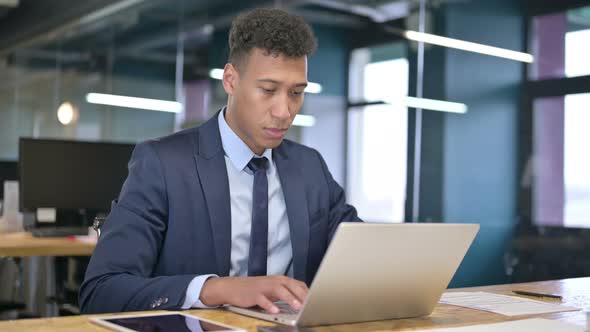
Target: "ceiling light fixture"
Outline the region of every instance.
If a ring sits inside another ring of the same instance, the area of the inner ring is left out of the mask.
[[[310,115],[297,114],[292,123],[293,126],[311,127],[315,125],[316,121],[315,117]]]
[[[385,103],[393,105],[397,105],[401,104],[407,107],[426,110],[447,112],[463,114],[467,112],[468,108],[466,104],[433,99],[421,98],[406,96],[405,97],[395,98],[385,98],[384,101]]]
[[[304,91],[307,93],[317,94],[322,92],[322,85],[314,82],[308,82],[308,84]],[[224,70],[219,68],[214,68],[209,71],[209,77],[213,79],[220,80],[224,79],[223,78],[223,74]]]
[[[183,109],[183,105],[179,102],[155,99],[144,98],[98,93],[89,93],[85,96],[88,103],[130,108],[176,113],[180,113]]]
[[[62,125],[66,126],[71,124],[77,121],[79,114],[77,108],[70,102],[65,102],[61,103],[57,110],[57,116],[58,120]]]
[[[534,56],[528,53],[519,52],[487,45],[450,38],[427,33],[426,33],[409,30],[402,33],[406,38],[410,40],[446,47],[483,54],[529,63],[534,62]]]

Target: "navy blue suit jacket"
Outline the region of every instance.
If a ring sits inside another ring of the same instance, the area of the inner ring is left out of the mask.
[[[80,304],[83,313],[136,311],[153,309],[156,302],[158,309],[178,309],[182,306],[188,284],[197,275],[207,274],[230,275],[231,215],[229,187],[224,155],[216,116],[199,127],[187,130],[159,139],[137,144],[129,163],[129,174],[122,188],[118,201],[113,201],[111,213],[102,227],[102,233],[88,267],[80,292]],[[359,221],[354,207],[346,204],[343,190],[333,179],[321,155],[315,150],[285,139],[273,152],[285,199],[292,244],[294,277],[310,285],[328,245],[340,221]]]

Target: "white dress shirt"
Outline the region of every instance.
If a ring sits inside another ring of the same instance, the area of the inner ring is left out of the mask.
[[[225,161],[229,184],[231,207],[231,255],[230,276],[247,277],[252,210],[253,174],[246,166],[253,157],[266,157],[269,161],[269,167],[267,171],[268,185],[268,242],[267,275],[288,275],[293,277],[291,240],[285,202],[276,166],[272,158],[272,149],[266,149],[261,156],[256,155],[239,137],[229,126],[224,118],[225,108],[219,113],[218,121],[222,144],[225,154]],[[201,275],[194,278],[188,286],[184,303],[182,309],[207,307],[199,299],[203,284],[207,279],[217,275]]]

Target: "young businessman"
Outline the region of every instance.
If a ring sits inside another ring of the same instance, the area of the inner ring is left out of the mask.
[[[202,126],[137,145],[129,163],[129,175],[103,227],[101,236],[90,262],[80,293],[80,301],[83,313],[112,312],[157,309],[182,309],[230,304],[245,307],[259,305],[273,314],[279,311],[272,302],[282,300],[299,309],[338,224],[343,221],[359,221],[355,208],[346,204],[343,190],[333,179],[321,155],[316,150],[282,139],[302,106],[307,79],[307,58],[317,47],[311,28],[300,18],[278,9],[257,9],[237,17],[232,24],[229,37],[230,57],[224,69],[223,86],[228,95],[228,105]]]

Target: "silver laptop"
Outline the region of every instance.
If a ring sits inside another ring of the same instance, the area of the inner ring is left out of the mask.
[[[241,314],[293,326],[314,326],[415,317],[429,315],[433,310],[457,269],[479,230],[478,224],[415,223],[392,224],[372,223],[341,223],[329,247],[309,290],[305,303],[299,312],[289,312],[290,308],[284,302],[278,306],[286,311],[276,314],[270,314],[260,308],[242,308],[229,305],[228,310]]]

